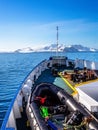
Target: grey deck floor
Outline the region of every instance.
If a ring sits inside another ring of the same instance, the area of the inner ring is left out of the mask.
[[[73,92],[73,90],[69,87],[68,86],[63,80],[62,78],[58,76],[59,77],[56,77],[51,74],[51,70],[49,69],[45,70],[44,73],[43,71],[41,75],[36,82],[36,84],[38,84],[42,82],[44,82],[53,83],[53,84],[58,86],[64,89],[70,94],[74,93]]]

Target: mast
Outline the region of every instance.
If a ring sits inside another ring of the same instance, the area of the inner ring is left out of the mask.
[[[57,37],[56,35],[57,39],[56,38],[57,41],[57,57],[58,55],[58,26],[56,27],[57,33]]]

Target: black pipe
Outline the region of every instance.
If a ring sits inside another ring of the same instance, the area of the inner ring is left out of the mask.
[[[88,110],[87,112],[86,109],[82,106],[70,95],[65,91],[62,91],[62,90],[57,93],[57,94],[59,98],[62,102],[68,106],[68,110],[72,111],[75,112],[73,111],[78,111],[82,113],[84,116],[85,117],[91,117],[91,115],[93,114],[89,114]],[[89,124],[89,128],[94,130],[98,130],[98,123],[93,117],[93,116],[92,117],[93,119],[91,120]]]

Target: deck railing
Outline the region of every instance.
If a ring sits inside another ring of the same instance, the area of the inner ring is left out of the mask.
[[[47,66],[48,62],[47,60],[43,60],[43,61],[33,68],[31,71],[23,81],[20,85],[20,86],[17,91],[13,99],[12,100],[11,104],[10,105],[3,121],[1,128],[1,130],[17,130],[15,120],[16,119],[15,114],[16,116],[15,109],[19,110],[18,109],[20,109],[17,107],[19,107],[17,103],[17,98],[19,93],[26,83],[27,84],[28,84],[28,80],[31,80],[33,85],[34,81],[35,80],[41,75],[41,72],[45,70],[46,68],[47,70]],[[18,111],[17,117],[18,116],[20,116],[20,112]],[[37,78],[34,79],[35,76]]]

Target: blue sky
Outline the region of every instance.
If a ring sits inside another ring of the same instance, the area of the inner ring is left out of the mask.
[[[80,45],[91,47],[98,48],[98,0],[0,0],[0,51],[8,51],[15,50],[19,48],[31,47],[34,48],[45,45],[49,45],[55,43],[56,43],[56,27],[58,24],[59,28],[59,44],[71,45],[74,44],[82,44]]]

